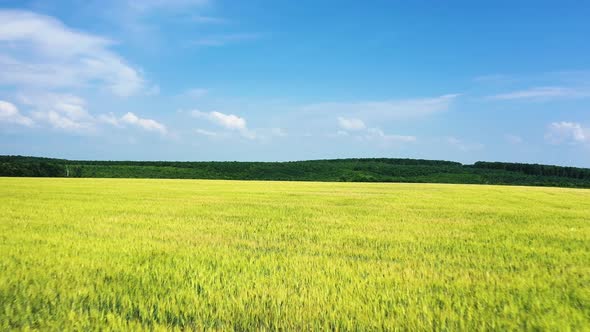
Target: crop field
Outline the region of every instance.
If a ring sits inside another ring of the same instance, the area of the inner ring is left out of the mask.
[[[549,188],[427,184],[382,184],[187,180],[0,178],[0,330],[18,329],[65,330],[262,330],[590,330],[590,190]]]

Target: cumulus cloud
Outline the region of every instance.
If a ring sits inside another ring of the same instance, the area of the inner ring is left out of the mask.
[[[33,115],[36,119],[40,121],[44,121],[48,123],[55,129],[84,134],[92,133],[95,129],[93,122],[84,122],[76,121],[71,118],[66,116],[63,114],[56,111],[51,110],[44,112],[34,112]]]
[[[68,94],[44,93],[35,93],[31,94],[22,94],[18,96],[19,103],[32,109],[32,117],[40,123],[45,123],[55,129],[80,134],[93,134],[97,132],[102,128],[101,125],[107,125],[119,128],[129,126],[134,126],[147,131],[156,132],[164,135],[168,133],[166,126],[154,120],[142,118],[130,112],[127,113],[121,117],[117,117],[113,113],[101,114],[95,116],[89,113],[84,99],[74,95]]]
[[[246,120],[239,116],[232,114],[226,114],[216,111],[208,112],[204,112],[197,110],[193,110],[189,112],[193,117],[206,120],[209,122],[226,130],[226,132],[221,132],[209,131],[202,129],[194,130],[197,134],[210,137],[229,137],[231,132],[236,132],[242,137],[253,140],[266,141],[273,137],[286,137],[287,135],[284,129],[276,127],[268,128],[262,128],[252,129],[248,128]]]
[[[246,123],[245,119],[235,115],[231,114],[225,114],[218,112],[214,111],[210,113],[210,118],[215,122],[229,129],[246,129]]]
[[[9,102],[3,101],[0,100],[0,122],[20,125],[28,127],[32,127],[34,124],[33,120],[21,114],[17,107],[13,104]]]
[[[30,94],[21,94],[17,96],[19,103],[26,106],[32,110],[32,115],[37,121],[41,123],[45,122],[55,129],[86,134],[93,133],[96,129],[94,117],[87,112],[85,100],[77,96],[69,94],[43,93],[34,93]]]
[[[365,124],[362,120],[354,118],[348,118],[338,117],[337,119],[340,127],[345,130],[355,131],[364,129],[366,128]]]
[[[133,113],[129,112],[121,117],[120,122],[126,124],[132,125],[138,127],[147,131],[151,131],[158,132],[163,135],[167,134],[167,130],[166,126],[152,119],[141,118]]]
[[[0,80],[0,84],[20,87],[65,88],[76,88],[100,85],[118,96],[128,96],[138,92],[144,87],[144,80],[140,72],[126,63],[124,59],[110,49],[114,43],[109,39],[71,29],[52,17],[26,11],[8,10],[0,10]]]
[[[75,120],[83,120],[93,118],[86,109],[86,102],[83,98],[70,94],[44,93],[35,93],[31,94],[22,94],[18,95],[19,102],[23,104],[31,107],[37,110],[54,110],[64,114],[64,115]]]
[[[166,126],[154,120],[141,118],[133,113],[129,112],[118,119],[113,113],[101,114],[95,117],[88,113],[84,99],[71,95],[49,94],[39,95],[35,98],[25,97],[21,97],[21,102],[36,109],[33,113],[34,118],[41,122],[45,122],[55,129],[82,134],[91,134],[97,132],[100,124],[106,124],[115,127],[122,128],[127,125],[131,125],[142,129],[148,131],[156,132],[164,135],[168,132]]]
[[[209,112],[203,112],[195,110],[196,111],[192,111],[192,115],[199,118],[204,118],[210,121],[228,129],[235,130],[243,130],[247,129],[246,125],[246,121],[244,118],[231,114],[226,114],[219,112],[215,111]]]
[[[100,114],[97,118],[97,122],[110,125],[114,127],[121,128],[125,127],[129,125],[148,131],[160,133],[162,135],[168,135],[168,130],[166,126],[152,119],[142,118],[131,112],[126,113],[122,117],[118,118],[112,112],[107,114]]]
[[[563,121],[561,122],[554,122],[549,125],[547,131],[545,135],[545,139],[549,142],[553,144],[558,144],[567,143],[569,144],[586,143],[590,142],[590,128],[583,127],[580,123]]]

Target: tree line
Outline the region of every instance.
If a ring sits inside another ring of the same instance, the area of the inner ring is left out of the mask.
[[[492,162],[476,162],[472,166],[450,161],[389,158],[368,158],[278,162],[180,162],[158,161],[83,161],[17,156],[0,156],[0,176],[49,177],[132,178],[224,179],[241,180],[327,181],[354,182],[394,182],[492,184],[552,186],[590,188],[590,169],[547,165]]]
[[[479,161],[474,164],[474,167],[480,168],[502,170],[517,172],[521,172],[528,175],[551,176],[572,178],[579,179],[590,179],[590,169],[571,167],[565,167],[549,165],[536,164],[514,163],[492,162],[485,162]]]

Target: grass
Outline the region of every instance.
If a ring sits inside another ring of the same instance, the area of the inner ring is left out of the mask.
[[[590,190],[462,185],[325,183],[170,180],[0,178],[0,329],[83,330],[183,329],[248,330],[260,329],[315,330],[590,330]]]

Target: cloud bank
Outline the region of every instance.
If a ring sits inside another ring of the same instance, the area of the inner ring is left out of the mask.
[[[51,17],[26,11],[0,10],[0,80],[0,85],[4,85],[29,88],[66,88],[101,87],[119,96],[130,96],[144,89],[145,81],[140,72],[131,66],[120,56],[111,50],[114,42],[103,37],[74,30],[67,27],[59,21]]]
[[[553,144],[560,144],[564,143],[571,144],[586,143],[590,143],[590,128],[583,127],[580,123],[563,121],[561,122],[554,122],[549,125],[544,139]]]
[[[0,100],[0,122],[19,125],[28,127],[32,127],[34,125],[34,121],[28,117],[22,115],[17,107],[13,104],[9,102]]]
[[[338,123],[341,128],[345,130],[349,130],[354,131],[361,130],[366,128],[365,124],[362,120],[354,118],[348,118],[338,117]]]

